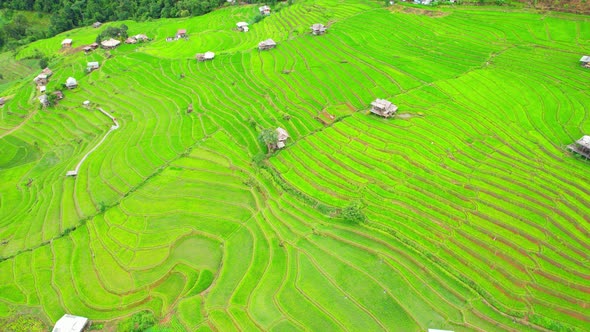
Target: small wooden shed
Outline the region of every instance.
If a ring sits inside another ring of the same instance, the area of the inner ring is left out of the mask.
[[[317,23],[311,26],[312,33],[315,35],[321,35],[325,33],[327,29],[323,24]]]
[[[61,44],[62,48],[70,48],[72,46],[73,40],[68,38],[69,39],[64,39]]]
[[[69,77],[66,81],[65,85],[68,89],[72,89],[76,88],[78,84],[76,79],[72,77]]]
[[[581,65],[585,67],[590,68],[590,56],[586,55],[584,56],[582,56],[580,60]]]
[[[54,95],[55,95],[57,100],[60,100],[64,98],[64,95],[62,91],[61,90],[57,90],[52,93]]]
[[[567,146],[567,149],[580,155],[586,158],[586,159],[590,159],[590,136],[588,135],[584,135],[583,137],[578,140],[574,143]]]
[[[149,37],[147,35],[143,34],[138,34],[132,37],[138,41],[144,42],[145,41],[149,41]]]
[[[101,42],[101,46],[105,49],[112,49],[118,47],[121,42],[118,40],[111,38],[107,40]]]
[[[176,37],[177,39],[181,38],[185,38],[187,35],[187,30],[185,29],[179,29],[177,32]]]
[[[249,31],[249,24],[246,22],[238,22],[236,25],[238,31],[245,32]]]
[[[52,331],[53,332],[81,332],[85,330],[88,326],[90,322],[87,317],[76,316],[68,314],[64,314],[56,323]],[[75,174],[65,174],[68,176],[75,176]]]
[[[259,50],[268,50],[276,47],[276,45],[277,45],[275,41],[271,39],[267,39],[267,40],[260,42],[258,45]]]
[[[46,85],[48,81],[48,76],[45,74],[41,73],[35,77],[33,81],[39,86],[40,85]]]
[[[87,65],[87,72],[90,72],[94,70],[99,68],[99,62],[88,62]]]
[[[216,54],[213,52],[207,51],[209,52],[201,53],[197,53],[195,57],[197,60],[201,62],[204,61],[212,60]]]
[[[271,8],[267,5],[262,5],[264,6],[259,7],[259,11],[261,15],[270,15],[271,12]]]
[[[388,101],[384,99],[377,99],[371,103],[372,108],[371,109],[371,113],[377,114],[377,115],[388,118],[392,116],[397,112],[398,108],[397,106]]]
[[[285,147],[285,143],[288,138],[290,137],[287,131],[284,129],[280,127],[279,126],[276,130],[277,134],[277,138],[276,147],[279,149],[281,149]]]
[[[40,103],[43,107],[45,107],[49,105],[49,100],[47,96],[47,95],[44,94],[40,96],[39,95],[38,99]]]
[[[41,71],[41,74],[43,74],[47,76],[48,77],[52,76],[53,73],[52,70],[47,67],[45,68]]]

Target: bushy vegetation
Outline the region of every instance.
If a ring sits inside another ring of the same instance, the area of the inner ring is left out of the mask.
[[[100,29],[85,28],[27,45],[14,54],[0,54],[0,64],[8,73],[22,71],[13,61],[43,53],[54,72],[46,89],[53,91],[72,75],[80,84],[52,109],[39,109],[32,80],[39,70],[37,60],[33,61],[34,71],[1,90],[8,102],[0,110],[0,317],[11,317],[36,307],[43,321],[54,322],[66,312],[103,322],[106,329],[139,312],[151,312],[120,328],[133,329],[153,320],[168,322],[171,330],[197,330],[423,331],[428,327],[459,331],[475,329],[486,331],[587,330],[588,236],[586,224],[590,187],[588,163],[572,157],[561,148],[590,130],[587,83],[590,73],[578,63],[589,42],[590,21],[584,16],[542,14],[487,7],[417,9],[413,4],[385,8],[381,1],[300,0],[252,26],[247,34],[234,31],[235,23],[255,16],[258,6],[229,6],[200,17],[142,22],[116,22]],[[103,28],[127,24],[129,34],[145,33],[154,39],[140,45],[122,45],[107,54],[100,49],[88,54],[60,48],[62,38],[72,38],[76,46],[91,44]],[[285,128],[291,136],[288,146],[267,156],[261,128]],[[366,112],[374,98],[387,98],[399,106],[398,116],[387,120]],[[114,124],[95,105],[116,117],[120,125],[84,163],[77,177],[65,176]],[[272,37],[279,45],[268,52],[256,52],[257,42]],[[307,34],[312,23],[332,23],[324,36]],[[182,27],[190,32],[189,40],[164,41]],[[193,55],[208,50],[217,53],[213,61],[196,62]],[[85,76],[86,62],[101,61],[101,68]],[[395,27],[394,32],[370,27]],[[80,106],[89,99],[93,107]]]
[[[156,320],[152,312],[148,311],[142,311],[135,314],[131,317],[121,322],[118,326],[117,331],[124,332],[142,332],[147,330],[156,324]]]

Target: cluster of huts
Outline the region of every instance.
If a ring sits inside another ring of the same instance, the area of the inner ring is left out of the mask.
[[[48,68],[44,68],[33,80],[33,82],[36,86],[38,90],[41,94],[38,99],[41,105],[45,107],[49,105],[49,98],[46,94],[47,90],[46,86],[49,81],[49,78],[53,75],[53,71]],[[56,96],[56,100],[60,100],[64,98],[62,91],[58,90],[51,93]]]
[[[139,42],[144,42],[149,41],[149,37],[147,35],[143,34],[137,34],[137,35],[129,37],[125,40],[125,43],[128,44],[135,44]]]

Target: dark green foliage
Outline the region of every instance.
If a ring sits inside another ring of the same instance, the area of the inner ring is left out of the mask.
[[[84,1],[72,0],[55,1],[49,0],[2,0],[0,4],[0,9],[5,8],[4,15],[4,20],[13,21],[0,29],[0,48],[6,46],[13,48],[26,42],[18,42],[25,39],[27,43],[38,39],[50,37],[61,32],[78,27],[90,25],[96,21],[113,21],[131,19],[139,21],[161,18],[196,16],[207,13],[225,3],[225,0],[127,0],[118,1],[102,0],[88,0]],[[32,31],[25,17],[18,13],[14,18],[14,10],[26,10],[52,14],[50,19],[51,23],[49,29],[38,30]]]
[[[365,221],[366,217],[362,211],[362,205],[358,202],[354,202],[349,205],[341,210],[340,215],[341,218],[347,221],[354,223],[361,223]]]
[[[121,322],[118,326],[117,331],[126,332],[141,332],[146,330],[155,325],[156,321],[154,316],[152,312],[148,311],[142,311],[135,314],[131,317]]]
[[[45,57],[44,57],[39,60],[39,67],[42,69],[47,68],[48,64],[48,59]]]
[[[268,129],[263,129],[259,136],[259,140],[264,144],[266,145],[267,149],[267,153],[271,153],[278,139],[278,134],[276,130],[271,128],[266,128]]]
[[[111,38],[120,39],[125,39],[129,36],[127,35],[128,27],[124,24],[120,24],[122,25],[118,28],[110,26],[105,29],[97,36],[96,40],[97,44],[104,40]]]

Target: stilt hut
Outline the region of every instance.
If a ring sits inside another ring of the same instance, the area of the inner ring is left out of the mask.
[[[568,150],[569,150],[582,156],[586,158],[586,159],[590,159],[590,136],[588,135],[584,135],[583,137],[578,140],[574,143],[567,146]]]
[[[377,99],[371,103],[372,108],[370,109],[371,113],[377,114],[377,115],[388,118],[392,116],[397,112],[398,108],[397,106],[388,101],[384,99]]]

